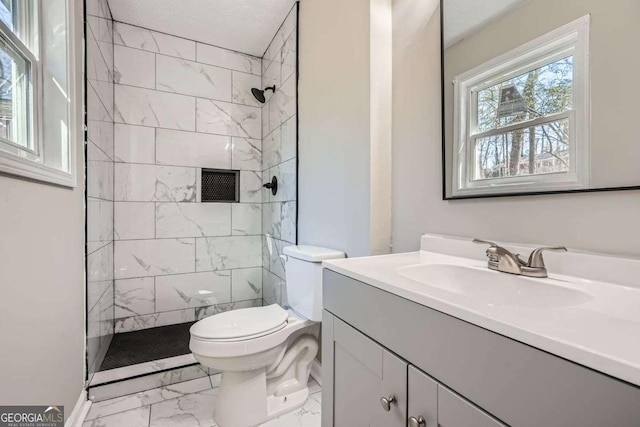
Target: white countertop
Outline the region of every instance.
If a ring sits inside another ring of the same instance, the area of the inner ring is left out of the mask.
[[[604,281],[566,276],[550,273],[548,281],[562,287],[578,289],[593,298],[574,306],[554,308],[530,308],[488,304],[484,301],[410,279],[398,273],[399,268],[421,264],[451,264],[482,269],[488,268],[486,260],[473,259],[433,252],[422,251],[402,254],[324,261],[324,267],[393,294],[476,325],[633,384],[640,386],[640,287],[608,283]],[[637,267],[640,261],[624,259],[616,262]],[[594,255],[584,255],[585,260],[596,266],[600,261],[593,262]],[[481,247],[473,248],[484,256],[484,251]],[[507,273],[490,272],[497,275]]]

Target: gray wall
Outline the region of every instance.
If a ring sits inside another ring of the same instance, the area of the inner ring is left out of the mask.
[[[0,336],[2,340],[2,362],[0,366],[0,400],[1,404],[64,405],[68,417],[83,389],[84,367],[84,228],[83,149],[81,127],[77,126],[75,135],[77,155],[78,186],[74,190],[0,175],[0,280],[3,295],[0,299]],[[80,17],[76,22],[76,55],[80,59],[82,46],[82,26]],[[76,86],[75,103],[82,105],[82,86]],[[82,16],[82,2],[75,2],[77,18]],[[78,61],[76,71],[80,83],[82,62]]]
[[[389,16],[390,3],[385,0],[305,0],[300,7],[299,154],[299,242],[343,250],[350,256],[361,256],[389,252],[390,232],[390,126],[391,44],[375,42],[390,39],[391,27]]]
[[[433,16],[422,0],[394,0],[393,153],[393,231],[394,253],[418,249],[420,235],[429,232],[540,244],[563,244],[573,248],[602,252],[640,256],[640,228],[636,225],[640,211],[640,194],[636,191],[569,195],[537,196],[459,201],[441,201],[441,163],[439,15],[437,8]]]
[[[369,0],[307,0],[300,5],[300,23],[299,132],[299,242],[344,250],[350,256],[368,255],[370,251],[370,206],[369,183],[370,179],[369,76]]]

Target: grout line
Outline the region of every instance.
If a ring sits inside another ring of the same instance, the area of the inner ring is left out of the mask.
[[[115,163],[115,160],[110,158],[111,157],[105,153],[99,145],[92,140],[88,138],[87,137],[87,142],[91,144],[101,152],[109,159],[107,160],[101,160],[87,159],[87,161],[95,162],[114,163]],[[103,122],[106,123],[110,123],[108,122]]]
[[[118,165],[131,165],[154,166],[163,167],[186,168],[190,168],[203,169],[210,168],[210,166],[179,165],[174,164],[154,163],[128,162],[121,161],[103,160],[90,160],[91,162],[104,163],[114,163]],[[238,170],[241,172],[264,172],[264,171],[253,169],[243,169],[221,168],[213,168],[215,169],[219,169],[227,171]]]
[[[93,39],[100,54],[100,58],[101,58],[106,68],[107,72],[107,74],[109,74],[109,70],[108,65],[101,48],[100,50],[100,45],[98,39],[95,35],[93,29],[89,23],[88,24],[88,21],[86,26],[93,37]],[[108,83],[113,83],[113,75],[111,75],[112,79],[112,81],[105,81]],[[112,43],[112,45],[111,43],[112,49],[115,44],[116,43]],[[101,43],[109,43],[104,41]],[[96,79],[96,81],[100,81],[98,80]]]
[[[197,56],[197,44],[200,44],[217,48],[244,56],[247,56],[256,59],[261,59],[261,57],[254,55],[230,49],[200,41],[195,40],[160,31],[144,27],[137,25],[124,22],[113,19],[113,22],[133,27],[147,31],[165,35],[178,39],[180,39],[196,43],[196,58]],[[180,59],[185,59],[184,57]]]
[[[125,87],[138,89],[166,94],[176,95],[179,96],[193,98],[208,101],[212,101],[235,105],[239,106],[248,107],[256,109],[261,109],[261,107],[255,105],[239,103],[232,100],[225,100],[214,98],[209,98],[207,97],[164,90],[140,86],[136,86],[131,84],[121,83],[113,83],[115,87],[115,85]],[[101,81],[94,79],[90,81]]]
[[[114,241],[121,242],[144,241],[158,241],[173,240],[196,239],[214,239],[218,238],[221,239],[232,238],[255,237],[259,237],[264,234],[260,233],[258,234],[247,234],[239,235],[229,234],[213,236],[191,236],[169,237],[157,237],[126,239],[118,239]],[[115,202],[118,203],[146,203],[144,202]],[[244,203],[246,205],[257,204],[259,203]],[[173,203],[171,202],[160,202],[163,203]],[[284,203],[282,202],[272,202],[275,203]]]
[[[231,71],[230,82],[231,82],[230,87],[231,90],[230,97],[232,103],[234,99],[233,95],[234,91],[234,80],[233,71]]]
[[[298,2],[296,1],[292,7],[287,13],[284,19],[277,30],[276,31],[265,51],[263,54],[263,60],[266,55],[266,54],[278,35],[284,24],[289,17],[293,11],[298,6]],[[297,30],[297,21],[295,25],[293,30]],[[290,34],[286,35],[287,39]]]
[[[195,97],[194,104],[194,130],[197,134],[198,132],[198,112],[199,108],[198,107],[198,97]],[[222,102],[220,101],[215,101],[218,102]],[[217,105],[215,106],[219,108]]]
[[[232,271],[237,270],[248,270],[252,269],[261,268],[263,265],[256,265],[256,266],[233,268],[231,269],[211,270],[198,272],[191,272],[170,274],[149,276],[144,276],[128,277],[113,279],[118,281],[125,280],[144,279],[162,277],[160,278],[171,277],[189,275],[193,274],[208,273],[224,273],[229,272],[229,276]],[[94,281],[91,283],[105,282],[111,279],[106,279],[108,280]],[[172,311],[178,311],[176,310],[169,310]]]
[[[158,239],[157,233],[158,225],[158,201],[154,201],[150,203],[154,204],[153,205],[153,209],[154,229],[154,235],[153,239],[156,240]],[[142,240],[147,240],[145,239],[139,239]],[[123,203],[127,203],[125,202],[120,202]]]
[[[114,321],[124,321],[131,319],[157,315],[169,313],[194,311],[194,317],[195,315],[195,311],[199,309],[204,309],[212,307],[225,306],[241,303],[247,303],[262,299],[261,297],[250,299],[242,299],[235,301],[231,301],[224,303],[213,304],[194,307],[189,307],[181,309],[167,310],[144,314],[138,314],[130,316],[114,318]],[[189,320],[188,321],[177,323],[172,323],[164,325],[158,325],[137,329],[129,329],[121,332],[117,332],[118,334],[122,333],[138,331],[157,327],[170,326],[182,323],[189,323],[193,321]],[[281,280],[284,280],[271,271],[270,273]]]
[[[155,53],[151,53],[154,55],[154,73],[153,78],[154,76],[154,82],[153,87],[154,85],[154,90],[158,91],[158,73],[157,56],[158,54],[154,52]],[[135,85],[130,85],[133,86]]]
[[[173,55],[163,52],[157,52],[117,43],[114,42],[114,46],[117,46],[122,48],[129,49],[141,52],[150,53],[166,57],[195,63],[201,65],[218,68],[227,71],[245,74],[249,76],[261,77],[261,74],[257,74],[249,71],[232,68],[226,66],[204,62],[197,60],[197,51],[196,54],[196,59],[191,59]],[[198,43],[198,44],[207,45],[204,43]],[[238,53],[241,55],[245,55],[247,54]],[[261,58],[256,58],[257,60],[261,60]]]
[[[88,84],[90,85],[98,100],[106,112],[108,117],[108,118],[112,120],[98,120],[92,117],[92,118],[87,117],[87,120],[90,121],[105,123],[113,123],[115,119],[115,113],[112,106],[112,111],[110,113],[98,91],[96,87],[92,82],[113,84],[114,88],[115,88],[115,82],[106,82],[98,80],[92,79],[87,79]]]
[[[257,141],[262,141],[262,137],[257,138],[240,135],[228,135],[211,132],[199,132],[195,130],[189,130],[159,126],[151,126],[137,123],[117,122],[114,121],[114,124],[147,128],[152,128],[156,129],[190,133],[194,133],[206,135],[214,135],[233,138],[242,138]],[[200,98],[188,95],[179,94],[172,92],[161,92],[191,98],[203,99],[207,101],[226,102],[224,101],[220,101],[207,98]],[[118,84],[114,84],[114,88],[117,86],[122,86],[151,91],[156,91],[153,89],[143,88],[134,86]],[[235,104],[227,102],[225,103],[230,104],[244,106],[260,109],[258,107],[254,107],[242,104]],[[95,122],[110,123],[96,120],[90,120]]]

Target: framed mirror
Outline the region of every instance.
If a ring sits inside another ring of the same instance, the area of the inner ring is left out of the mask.
[[[640,57],[637,46],[640,36],[640,3],[636,0],[618,0],[611,2],[596,0],[441,0],[443,101],[443,198],[450,199],[614,190],[640,189],[640,125],[640,87],[634,77],[640,75]]]

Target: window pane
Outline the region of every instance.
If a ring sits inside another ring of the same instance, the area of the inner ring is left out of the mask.
[[[571,110],[573,97],[573,56],[572,55],[500,83],[478,92],[477,103],[477,115],[478,133],[496,129],[517,123]]]
[[[29,136],[30,120],[30,93],[30,63],[0,38],[0,138],[13,143],[33,150],[33,144]]]
[[[8,27],[12,30],[14,29],[13,20],[13,6],[11,0],[0,0],[0,20]]]
[[[569,142],[569,119],[558,121],[483,138],[476,139],[475,161],[476,169],[474,176],[476,180],[480,180],[563,172],[568,172],[570,163]]]

